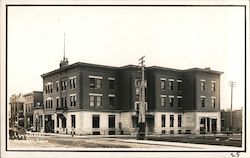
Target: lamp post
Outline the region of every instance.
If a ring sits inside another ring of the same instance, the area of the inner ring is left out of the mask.
[[[233,120],[232,106],[233,102],[233,87],[237,86],[236,85],[236,82],[232,81],[229,81],[229,85],[231,88],[231,104],[230,117],[230,126],[229,127],[230,131],[231,131],[233,127],[233,122],[232,124]]]

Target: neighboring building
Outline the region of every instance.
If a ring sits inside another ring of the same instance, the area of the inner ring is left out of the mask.
[[[14,125],[17,126],[25,128],[24,127],[24,98],[22,94],[16,95],[15,94],[10,97],[9,105],[10,103],[10,111],[11,115],[10,113],[9,123],[9,127],[13,127]]]
[[[43,92],[37,91],[33,91],[33,92],[22,95],[24,96],[25,103],[24,101],[24,110],[25,118],[24,116],[25,124],[24,123],[26,131],[27,130],[40,131],[42,124],[41,125],[42,120],[41,120],[43,113],[43,106],[42,108],[43,100]],[[31,129],[32,128],[34,129]]]
[[[232,113],[233,118],[232,125],[232,129],[236,131],[242,131],[242,110],[234,110]],[[231,114],[230,110],[224,111],[226,110],[222,110],[221,113],[221,130],[224,131],[229,130],[230,124],[230,118]]]
[[[138,120],[139,94],[139,89],[140,75],[138,66],[130,65],[122,67],[114,67],[83,63],[78,62],[68,66],[68,61],[64,59],[60,64],[60,68],[56,70],[41,75],[43,79],[43,87],[44,117],[42,117],[45,132],[65,133],[69,135],[72,131],[76,134],[120,134],[121,132],[125,134],[132,134],[136,132]],[[220,76],[222,72],[210,70],[210,68],[201,69],[196,68],[185,70],[179,70],[153,66],[154,67],[147,67],[145,73],[145,79],[147,83],[146,92],[146,131],[148,134],[153,133],[171,134],[186,133],[192,133],[196,134],[206,132],[206,133],[219,132],[221,128],[220,103]]]

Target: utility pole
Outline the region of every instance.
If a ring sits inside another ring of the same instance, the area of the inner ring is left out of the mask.
[[[233,126],[233,113],[232,109],[233,99],[233,87],[237,86],[236,85],[236,82],[232,81],[229,81],[229,85],[231,88],[231,105],[230,118],[230,127],[229,125],[230,132],[232,130]]]
[[[144,61],[145,56],[144,56],[139,59],[140,63],[139,64],[141,67],[141,79],[139,91],[139,117],[138,121],[139,127],[139,132],[137,138],[137,139],[142,140],[146,139],[145,138],[145,125],[146,127],[145,118],[146,109],[145,106],[145,81],[144,77],[145,65],[144,66],[145,59]]]

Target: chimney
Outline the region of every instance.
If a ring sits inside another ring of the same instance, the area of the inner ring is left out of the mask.
[[[212,69],[209,67],[204,68],[205,70],[210,71]]]
[[[68,66],[68,58],[63,58],[63,61],[60,62],[60,68],[62,68],[66,66]]]

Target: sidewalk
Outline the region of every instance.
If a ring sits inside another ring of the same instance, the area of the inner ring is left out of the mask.
[[[206,150],[225,151],[229,151],[242,150],[242,148],[241,147],[223,146],[214,145],[200,144],[183,143],[177,142],[171,142],[159,141],[145,140],[123,139],[119,139],[119,141],[124,142],[136,143],[141,144],[147,144],[156,145],[167,146],[178,147],[189,148],[191,149],[186,149],[184,150],[197,149],[202,150],[206,149]]]

